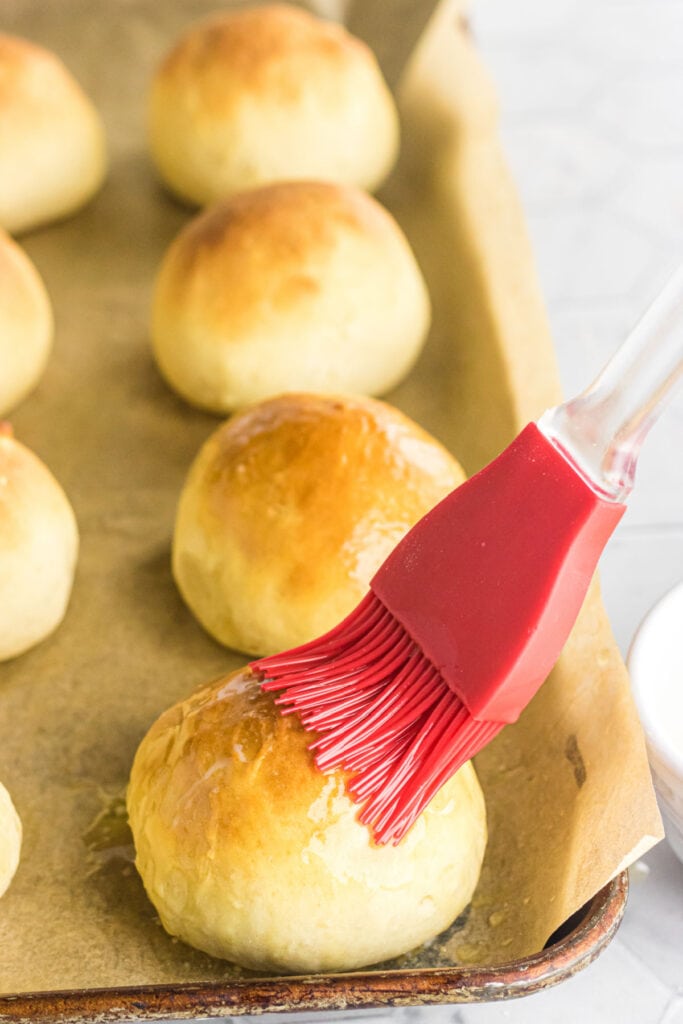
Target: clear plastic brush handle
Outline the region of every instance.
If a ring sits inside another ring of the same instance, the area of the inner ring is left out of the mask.
[[[624,502],[634,486],[637,459],[644,440],[683,376],[683,265],[676,272],[621,346],[591,385],[579,396],[546,412],[538,421],[538,427],[581,473],[601,497],[618,502]]]

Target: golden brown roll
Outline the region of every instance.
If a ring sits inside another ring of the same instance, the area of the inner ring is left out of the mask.
[[[19,862],[22,836],[22,828],[20,819],[15,809],[9,794],[0,782],[0,897],[5,893],[16,871]]]
[[[78,533],[73,511],[62,489],[42,461],[27,448],[13,438],[7,424],[0,426],[0,609],[0,662],[22,653],[49,635],[62,620],[70,595],[78,551]]]
[[[411,526],[464,478],[459,464],[441,445],[395,408],[372,399],[291,394],[259,404],[229,420],[208,439],[194,461],[180,497],[173,540],[173,573],[185,601],[204,627],[222,643],[258,656],[286,649],[326,632],[352,610],[364,595],[372,575]]]
[[[398,147],[398,120],[394,102],[371,50],[339,25],[324,21],[305,11],[284,3],[216,13],[189,28],[165,58],[153,80],[150,104],[150,141],[153,158],[163,181],[183,200],[202,205],[272,181],[317,178],[373,189],[381,183],[393,165]]]
[[[151,332],[157,364],[169,384],[190,403],[221,414],[281,392],[297,390],[381,394],[404,378],[419,354],[429,326],[430,308],[426,287],[407,241],[393,217],[371,197],[358,190],[319,182],[301,182],[269,186],[244,194],[204,212],[182,230],[165,255],[155,287]]]
[[[0,417],[25,398],[33,389],[42,375],[51,349],[53,334],[53,320],[50,302],[42,280],[31,261],[21,248],[0,228]]]
[[[104,133],[98,113],[63,63],[55,54],[29,41],[6,34],[0,34],[0,198],[0,225],[14,234],[71,214],[85,204],[101,186],[106,170],[106,151]]]
[[[485,801],[470,762],[443,786],[398,846],[377,846],[356,819],[357,807],[347,798],[341,773],[322,774],[316,769],[307,746],[311,739],[294,716],[282,717],[270,695],[264,695],[252,674],[245,669],[212,683],[162,715],[145,736],[135,757],[128,792],[128,810],[136,847],[138,871],[168,932],[211,954],[257,970],[287,972],[348,970],[398,955],[442,932],[469,902],[477,882],[486,841]]]

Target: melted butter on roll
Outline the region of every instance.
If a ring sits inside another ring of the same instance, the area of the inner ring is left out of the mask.
[[[256,405],[227,421],[210,436],[193,462],[180,496],[173,539],[173,574],[186,603],[203,626],[221,643],[258,656],[285,650],[323,634],[349,614],[365,594],[371,577],[410,527],[465,478],[463,471],[452,455],[416,423],[387,403],[360,397],[289,394]]]
[[[311,740],[294,716],[284,717],[247,668],[212,683],[161,715],[140,744],[132,770],[128,794],[128,809],[137,852],[137,868],[166,930],[197,948],[255,970],[293,972],[349,970],[402,954],[444,930],[469,902],[477,882],[486,841],[484,799],[471,764],[467,763],[438,793],[399,846],[375,846],[367,829],[356,821],[357,808],[345,794],[342,774],[320,774],[307,747]]]

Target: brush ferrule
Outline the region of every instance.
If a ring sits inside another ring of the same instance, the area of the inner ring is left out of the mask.
[[[425,654],[475,719],[501,723],[514,721],[550,672],[575,620],[602,549],[624,511],[624,506],[600,497],[532,423],[497,459],[454,491],[421,520],[398,545],[371,582],[372,589]]]

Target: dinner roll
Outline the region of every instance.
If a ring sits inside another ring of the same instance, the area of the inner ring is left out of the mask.
[[[191,27],[168,54],[152,82],[149,122],[151,151],[162,180],[183,200],[202,205],[272,181],[318,178],[374,189],[386,176],[394,163],[398,146],[398,121],[395,105],[371,50],[341,27],[290,5],[279,4],[219,12]]]
[[[302,182],[273,185],[241,195],[199,215],[182,230],[165,255],[156,283],[152,320],[153,349],[160,369],[169,384],[191,404],[222,414],[280,392],[297,390],[383,394],[405,376],[418,356],[429,326],[430,310],[426,287],[406,239],[391,215],[370,196],[357,190],[325,183]]]
[[[0,429],[0,609],[0,661],[20,654],[43,639],[55,629],[62,619],[69,599],[76,563],[78,544],[76,521],[71,507],[62,489],[44,464],[27,448],[12,437],[8,425],[4,424]]]
[[[0,416],[21,401],[36,385],[44,370],[52,343],[53,323],[51,306],[43,283],[33,264],[23,250],[0,229]]]
[[[182,491],[177,512],[172,549],[173,573],[184,599],[203,626],[223,644],[258,656],[294,647],[327,631],[349,613],[365,594],[371,577],[407,530],[465,477],[459,465],[440,444],[396,409],[373,399],[290,394],[262,403],[235,416],[212,434],[196,457]]]
[[[485,801],[470,762],[442,787],[399,845],[375,846],[366,827],[356,821],[357,809],[346,794],[342,773],[319,773],[307,746],[311,740],[295,716],[284,717],[247,668],[218,680],[164,713],[150,729],[135,756],[128,792],[128,808],[137,856],[136,863],[148,894],[168,932],[202,950],[256,970],[283,972],[337,971],[351,969],[396,956],[435,936],[450,924],[469,902],[477,882],[486,841]]]
[[[16,871],[19,861],[22,836],[21,821],[15,809],[9,794],[0,782],[0,897],[5,893]]]
[[[26,40],[0,33],[0,205],[0,224],[12,233],[20,232],[71,214],[87,202],[99,188],[105,175],[106,163],[104,132],[99,116],[91,103],[60,59],[48,50]]]

